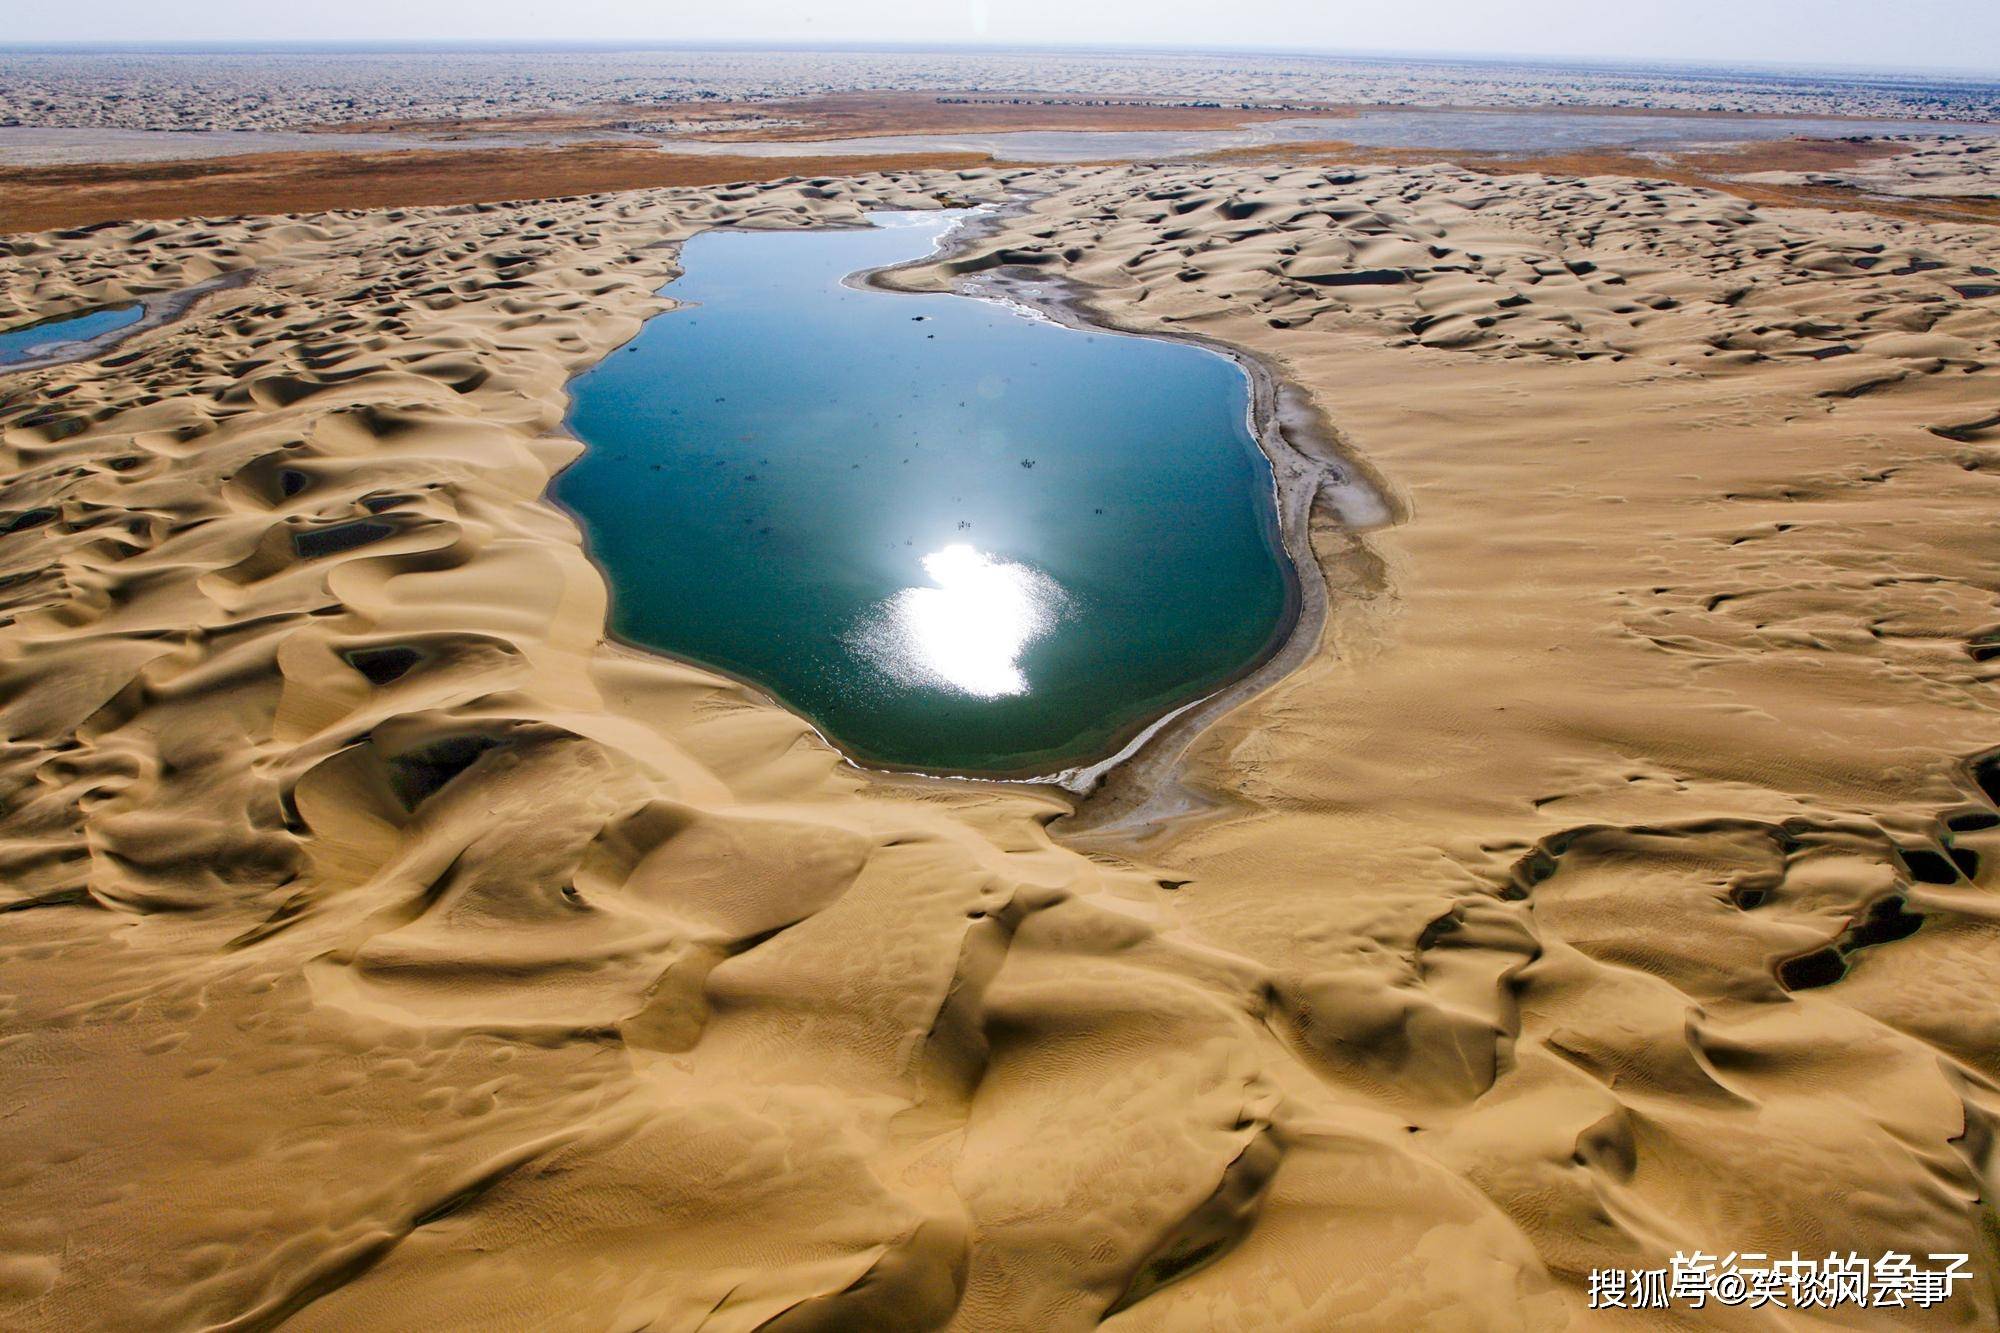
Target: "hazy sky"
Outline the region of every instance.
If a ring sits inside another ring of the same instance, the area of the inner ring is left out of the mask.
[[[1334,0],[822,0],[703,0],[339,0],[329,4],[266,0],[85,0],[81,3],[5,0],[0,42],[480,39],[511,40],[791,41],[1163,45],[1699,59],[2000,70],[2000,3],[1995,0]]]

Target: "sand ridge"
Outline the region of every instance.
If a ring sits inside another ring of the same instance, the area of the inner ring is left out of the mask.
[[[103,360],[0,378],[1,536],[0,1081],[12,1091],[0,1171],[0,1317],[19,1327],[1401,1328],[1580,1324],[1585,1270],[1659,1265],[1672,1250],[1969,1250],[1980,1281],[1929,1324],[1976,1327],[1994,1319],[1990,1154],[2000,1015],[1991,998],[2000,727],[1993,710],[1996,301],[1974,293],[1990,230],[1773,209],[1671,182],[1484,175],[1450,167],[1171,166],[898,174],[454,208],[112,225],[7,240],[0,293],[38,314],[244,276]],[[558,434],[564,380],[632,334],[696,228],[854,222],[862,209],[997,200],[1028,189],[1037,199],[928,280],[1014,267],[1082,283],[1107,319],[1231,342],[1281,370],[1396,495],[1397,524],[1358,534],[1320,507],[1311,531],[1332,608],[1315,655],[1194,739],[1177,774],[1206,810],[1132,836],[1063,834],[1067,803],[1036,791],[856,774],[785,712],[708,673],[603,644],[604,586],[542,488],[576,446]]]

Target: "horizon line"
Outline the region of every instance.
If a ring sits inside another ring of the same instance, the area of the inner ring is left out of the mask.
[[[234,55],[269,54],[386,54],[598,51],[603,52],[693,51],[842,52],[960,52],[1265,56],[1313,59],[1339,58],[1392,63],[1439,61],[1468,64],[1603,65],[1640,69],[1807,71],[1861,75],[1932,74],[2000,81],[2000,67],[1795,61],[1758,57],[1643,56],[1602,53],[1476,52],[1406,48],[1281,47],[1258,44],[988,42],[946,39],[900,40],[885,38],[759,40],[727,38],[687,40],[639,37],[557,39],[527,38],[402,37],[373,39],[299,37],[248,39],[62,39],[0,41],[0,55],[60,53]]]

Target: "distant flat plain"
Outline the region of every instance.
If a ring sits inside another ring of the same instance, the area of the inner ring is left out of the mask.
[[[1656,172],[1772,201],[1880,207],[1920,216],[1983,217],[1996,206],[1975,187],[1947,203],[1910,200],[1814,171],[1836,158],[1846,167],[1901,152],[1890,136],[1991,134],[2000,115],[2000,82],[1964,77],[1314,56],[952,51],[562,51],[538,52],[0,52],[0,233],[123,219],[463,203],[857,171],[891,164],[914,170],[991,162],[1186,159],[1410,162],[1449,158],[1482,169]],[[1755,155],[1758,182],[1736,182],[1730,152]]]

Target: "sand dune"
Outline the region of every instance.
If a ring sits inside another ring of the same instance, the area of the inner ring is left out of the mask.
[[[1777,171],[1745,173],[1740,179],[1751,182],[1784,185],[1831,185],[1865,191],[1877,196],[1935,199],[2000,199],[2000,139],[1986,134],[1967,137],[1931,138],[1909,136],[1883,144],[1885,148],[1899,146],[1903,149],[1846,168],[1822,171]]]
[[[1995,1319],[1991,1139],[2000,1053],[1991,880],[2000,842],[1993,492],[2000,456],[1990,230],[1777,210],[1669,182],[1484,175],[1449,168],[1182,167],[900,174],[459,208],[107,226],[7,240],[0,300],[39,314],[244,275],[101,361],[2,377],[0,876],[0,1320],[19,1328],[1544,1328],[1585,1321],[1582,1277],[1593,1265],[1659,1266],[1674,1249],[1970,1251],[1976,1288],[1909,1322],[1976,1328]],[[558,435],[564,381],[636,330],[686,235],[714,224],[789,227],[1030,191],[1033,205],[910,285],[1012,265],[1086,284],[1106,321],[1236,343],[1296,383],[1394,499],[1395,521],[1355,531],[1321,505],[1311,534],[1333,608],[1315,654],[1282,682],[1113,781],[1178,786],[1195,810],[1176,819],[1092,820],[1049,793],[856,773],[784,710],[708,673],[604,644],[605,586],[542,489],[577,446]]]

